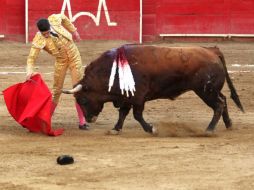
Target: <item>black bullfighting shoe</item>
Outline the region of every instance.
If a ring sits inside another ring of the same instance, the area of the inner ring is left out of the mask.
[[[89,125],[85,124],[83,125],[79,125],[79,129],[82,130],[89,130]]]

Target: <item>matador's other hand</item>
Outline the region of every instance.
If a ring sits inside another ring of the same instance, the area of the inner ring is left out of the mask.
[[[77,42],[78,40],[78,42],[81,41],[81,39],[79,33],[78,34],[77,30],[71,34],[73,34],[73,35]]]
[[[26,77],[26,81],[31,79],[31,77],[37,74],[38,74],[38,72],[34,72],[32,73],[27,73]]]

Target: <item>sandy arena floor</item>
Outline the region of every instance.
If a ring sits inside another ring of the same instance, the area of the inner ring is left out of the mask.
[[[210,46],[217,45],[224,53],[230,74],[245,109],[247,113],[241,113],[230,98],[229,89],[226,84],[223,91],[228,98],[229,113],[233,121],[234,130],[226,130],[222,121],[217,125],[216,136],[212,137],[204,137],[204,132],[212,116],[212,111],[192,92],[186,93],[174,101],[164,100],[158,100],[147,103],[144,115],[147,120],[159,128],[159,137],[154,137],[145,133],[140,126],[134,119],[131,112],[127,118],[121,136],[109,136],[104,133],[113,127],[116,121],[118,113],[111,104],[107,104],[95,124],[91,124],[91,131],[82,131],[78,129],[77,117],[74,107],[74,98],[69,95],[62,95],[60,103],[53,117],[53,128],[65,128],[64,134],[58,137],[51,137],[40,134],[31,133],[17,124],[7,111],[2,94],[0,99],[0,189],[7,190],[75,190],[79,189],[112,190],[128,189],[143,190],[191,190],[206,189],[233,190],[240,189],[250,190],[254,189],[254,64],[254,43],[241,43],[225,42],[223,43],[164,43],[156,44],[167,46],[189,46],[193,45]],[[0,92],[13,84],[24,81],[26,58],[29,52],[30,45],[18,43],[0,41]],[[120,41],[86,41],[78,44],[82,57],[84,65],[89,63],[104,51],[126,42]],[[43,52],[37,62],[37,71],[41,73],[50,88],[52,87],[53,65],[54,59]],[[56,158],[63,154],[68,154],[74,156],[75,164],[62,166],[56,164]],[[67,76],[64,88],[71,88],[70,77]]]

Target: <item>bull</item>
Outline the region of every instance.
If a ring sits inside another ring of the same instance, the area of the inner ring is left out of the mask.
[[[221,91],[226,80],[231,93],[231,97],[239,109],[244,113],[244,110],[227,70],[225,60],[221,51],[216,47],[163,47],[140,45],[125,45],[117,49],[113,49],[105,52],[95,60],[90,63],[87,67],[83,79],[71,90],[63,90],[64,93],[73,93],[78,103],[83,110],[88,122],[94,120],[102,110],[105,102],[112,102],[115,108],[119,108],[119,117],[117,122],[111,132],[118,134],[122,129],[124,121],[132,107],[134,117],[141,125],[145,132],[153,134],[157,133],[157,129],[153,126],[145,121],[143,114],[145,102],[157,99],[168,99],[173,100],[182,94],[188,91],[194,91],[196,95],[202,99],[213,111],[213,116],[206,130],[209,134],[213,132],[221,116],[227,129],[232,127],[232,122],[228,113],[226,98]],[[119,80],[117,77],[110,92],[108,90],[108,83],[110,76],[112,65],[114,61],[118,56],[121,48],[129,64],[135,83],[135,95],[128,97],[122,94],[119,88]]]

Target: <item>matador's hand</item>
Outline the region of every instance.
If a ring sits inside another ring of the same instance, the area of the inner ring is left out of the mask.
[[[73,34],[73,35],[77,42],[78,40],[78,42],[81,41],[81,39],[79,33],[78,34],[77,30],[71,34]]]
[[[34,72],[32,73],[27,73],[26,77],[26,81],[31,79],[31,77],[37,74],[38,74],[38,72]]]

